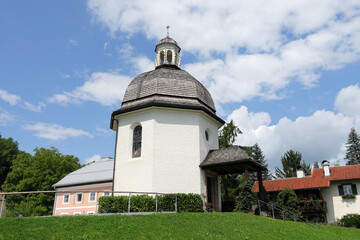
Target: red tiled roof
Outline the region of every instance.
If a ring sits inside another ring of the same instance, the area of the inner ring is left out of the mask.
[[[280,179],[268,181],[264,181],[263,185],[268,192],[277,191],[281,191],[287,187],[294,190],[304,189],[319,188],[329,187],[330,181],[349,180],[356,179],[360,179],[360,165],[350,165],[352,166],[334,167],[330,168],[330,176],[324,176],[324,172],[323,169],[313,169],[312,175],[307,177],[301,178],[292,178]],[[256,181],[252,189],[253,192],[259,192],[258,182]]]

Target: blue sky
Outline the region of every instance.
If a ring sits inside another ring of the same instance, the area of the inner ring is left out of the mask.
[[[264,152],[270,167],[281,166],[280,157],[286,150],[293,149],[301,152],[305,161],[309,163],[326,159],[343,163],[346,139],[351,127],[360,130],[360,4],[356,1],[292,1],[288,3],[281,1],[230,1],[226,4],[215,1],[89,1],[3,1],[0,12],[0,132],[3,137],[11,137],[18,141],[20,149],[30,152],[36,147],[57,147],[62,153],[78,156],[83,163],[114,154],[115,134],[109,128],[110,114],[121,106],[121,100],[127,85],[138,74],[153,69],[154,48],[158,40],[166,35],[166,25],[170,25],[170,36],[177,40],[182,49],[182,67],[204,84],[210,91],[216,104],[218,115],[228,121],[232,118],[244,133],[237,138],[237,144],[248,145],[259,144]]]

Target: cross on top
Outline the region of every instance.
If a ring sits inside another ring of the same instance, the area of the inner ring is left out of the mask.
[[[169,30],[170,26],[168,26],[170,25],[166,26],[167,32],[167,37],[169,37]]]

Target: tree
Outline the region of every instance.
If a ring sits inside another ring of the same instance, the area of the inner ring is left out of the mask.
[[[34,156],[27,153],[21,152],[13,162],[12,171],[9,173],[3,186],[3,190],[7,192],[38,191],[53,190],[52,185],[57,182],[69,173],[81,167],[79,160],[77,157],[62,154],[55,148],[48,149],[44,148],[36,148],[34,151]],[[7,196],[7,209],[16,213],[22,212],[24,216],[31,216],[50,215],[52,212],[54,198],[53,194],[42,194],[12,195]]]
[[[231,205],[235,202],[236,192],[239,187],[239,185],[238,174],[228,174],[221,176],[221,180],[222,197],[223,201],[231,202],[230,206]],[[242,134],[241,130],[234,124],[233,120],[229,121],[231,122],[225,124],[223,128],[219,131],[219,148],[224,148],[232,146],[235,141],[238,134]]]
[[[277,178],[281,178],[296,177],[296,175],[297,167],[300,166],[302,155],[301,157],[301,153],[293,150],[289,150],[281,157],[282,167],[283,165],[283,170],[282,170],[277,167],[275,169],[275,173]]]
[[[225,124],[223,128],[219,131],[219,148],[225,148],[231,146],[232,146],[235,141],[238,134],[242,134],[241,130],[234,124],[233,120],[229,121],[231,122]]]
[[[293,190],[289,188],[286,188],[277,194],[277,200],[276,204],[282,208],[282,209],[297,215],[300,217],[301,217],[301,213],[299,209],[299,201],[296,194]],[[287,219],[293,219],[293,216],[286,214],[283,216]]]
[[[265,157],[259,145],[256,143],[252,148],[251,154],[250,156],[256,161],[261,164],[265,167],[267,168],[269,166],[267,165]],[[264,181],[268,180],[272,180],[272,175],[270,171],[266,170],[262,172],[262,178]]]
[[[315,169],[319,169],[319,164],[316,160],[316,162],[314,162],[313,167]]]
[[[250,212],[254,203],[255,198],[252,192],[252,188],[254,183],[250,178],[248,178],[240,185],[239,192],[237,195],[236,200],[236,210],[246,212]]]
[[[358,134],[355,129],[356,128],[351,128],[350,132],[348,136],[348,140],[346,144],[346,153],[345,160],[347,160],[346,165],[351,165],[360,164],[360,138]]]
[[[305,174],[305,176],[311,175],[311,168],[310,164],[305,164],[307,163],[303,160],[300,165]]]
[[[16,157],[19,152],[18,147],[18,143],[11,138],[2,138],[0,133],[0,190],[2,185],[5,181],[6,177],[11,170],[11,166],[13,161]]]

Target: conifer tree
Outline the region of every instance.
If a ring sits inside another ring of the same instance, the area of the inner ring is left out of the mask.
[[[360,164],[360,138],[358,134],[355,129],[356,128],[351,128],[350,132],[348,136],[348,140],[346,144],[346,153],[345,160],[347,160],[346,165],[351,165]]]
[[[289,150],[281,157],[282,167],[283,165],[283,170],[282,170],[277,167],[275,169],[275,173],[277,178],[281,178],[296,177],[296,175],[297,167],[301,165],[301,160],[302,156],[301,153],[293,150]]]
[[[259,145],[256,143],[252,148],[252,154],[251,154],[253,159],[261,164],[267,168],[269,166],[267,165],[265,157]],[[266,170],[262,172],[262,178],[264,181],[273,179],[272,178],[272,175],[270,171]]]

